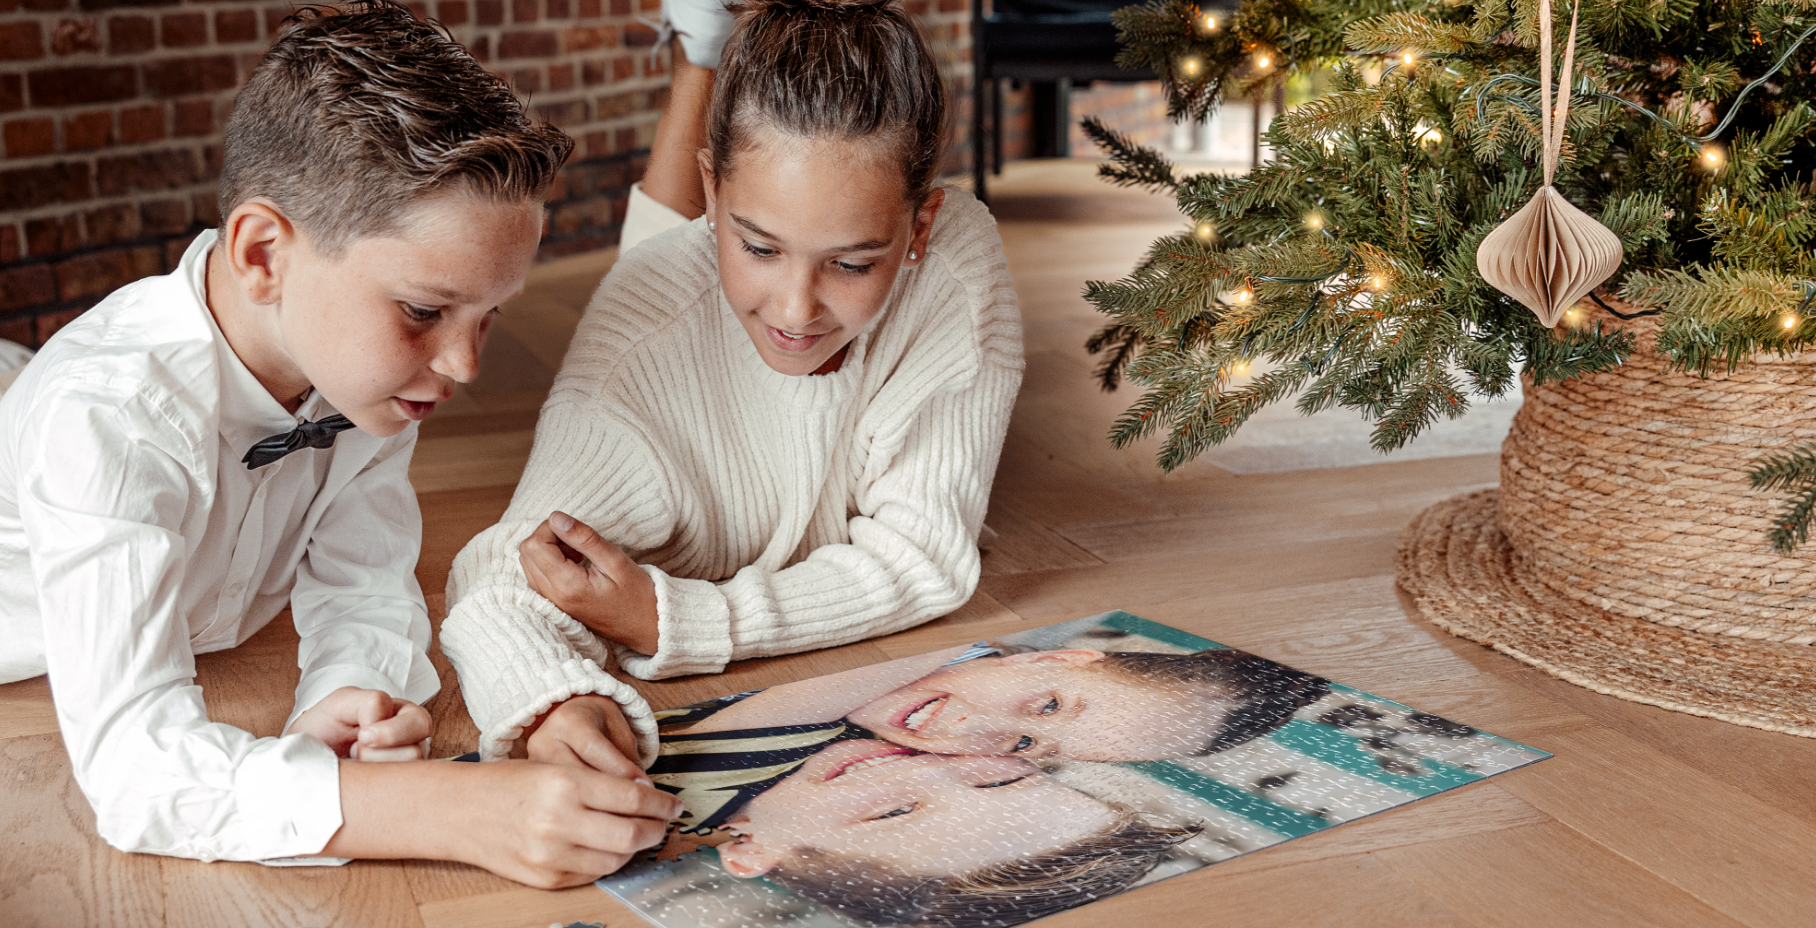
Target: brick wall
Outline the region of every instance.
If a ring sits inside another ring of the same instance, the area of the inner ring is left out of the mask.
[[[1074,88],[1071,97],[1070,156],[1084,158],[1101,158],[1101,153],[1079,126],[1085,116],[1095,116],[1111,128],[1129,135],[1138,144],[1164,147],[1171,139],[1172,125],[1167,118],[1164,92],[1158,82],[1128,83],[1099,82],[1087,88]]]
[[[196,233],[219,222],[214,193],[224,123],[235,91],[293,6],[239,0],[0,0],[0,337],[34,346],[115,288],[140,277],[167,272]],[[431,0],[411,8],[441,21],[482,61],[509,80],[540,115],[574,135],[578,150],[551,193],[542,258],[615,245],[630,183],[641,176],[668,82],[668,52],[650,55],[657,33],[642,21],[656,19],[659,0]],[[969,6],[967,0],[908,0],[954,92],[953,143],[945,168],[956,173],[969,167]]]

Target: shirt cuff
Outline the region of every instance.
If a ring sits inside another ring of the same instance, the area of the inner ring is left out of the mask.
[[[339,760],[330,748],[310,735],[291,735],[279,739],[271,748],[250,753],[235,771],[233,796],[239,818],[245,823],[244,833],[257,836],[272,852],[267,859],[316,856],[343,824],[339,787]]]
[[[729,602],[721,590],[709,581],[674,578],[647,564],[643,569],[654,580],[658,603],[658,649],[656,655],[643,655],[622,646],[615,648],[620,667],[639,679],[652,680],[683,675],[721,672],[733,656]]]
[[[632,184],[625,218],[621,227],[620,254],[627,252],[645,240],[675,227],[687,224],[690,220],[684,215],[649,196],[641,190],[640,184]]]

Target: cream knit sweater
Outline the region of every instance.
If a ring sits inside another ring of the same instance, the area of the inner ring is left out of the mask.
[[[538,424],[529,463],[503,520],[469,542],[453,562],[441,645],[455,666],[486,757],[503,756],[528,722],[570,696],[597,692],[617,700],[640,733],[645,763],[655,755],[650,709],[634,689],[605,672],[609,645],[528,587],[516,548],[553,509],[586,521],[645,567],[657,587],[660,648],[647,657],[616,646],[620,666],[641,679],[720,671],[728,661],[835,646],[904,629],[951,611],[969,599],[979,576],[977,539],[1023,365],[1018,308],[993,220],[970,195],[949,190],[922,265],[899,273],[882,314],[855,340],[839,372],[788,377],[770,370],[721,296],[712,239],[702,220],[669,231],[625,253],[592,298]]]

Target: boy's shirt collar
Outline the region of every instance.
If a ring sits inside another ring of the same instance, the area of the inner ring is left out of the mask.
[[[206,273],[208,256],[217,239],[218,232],[209,229],[198,236],[181,259],[178,271],[210,332],[220,374],[219,433],[230,448],[243,452],[261,440],[289,431],[305,421],[314,421],[337,413],[318,393],[312,389],[294,414],[288,412],[267,390],[233,350],[215,320],[206,300]]]

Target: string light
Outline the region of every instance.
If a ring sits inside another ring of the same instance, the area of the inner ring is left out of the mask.
[[[1318,212],[1311,212],[1305,218],[1305,225],[1314,231],[1323,229],[1324,222],[1323,217]]]
[[[1215,225],[1210,220],[1200,222],[1195,226],[1193,234],[1200,242],[1207,244],[1213,244],[1218,238]]]
[[[1245,304],[1249,302],[1253,299],[1253,293],[1246,286],[1234,292],[1232,296],[1232,302],[1239,304]]]
[[[1254,61],[1257,67],[1261,69],[1268,69],[1271,65],[1271,58],[1267,52],[1260,52],[1256,54]]]
[[[1204,13],[1199,19],[1198,24],[1201,31],[1208,34],[1216,31],[1218,24],[1214,13]]]
[[[1203,61],[1196,56],[1186,56],[1179,61],[1179,69],[1187,78],[1195,78],[1203,71]]]
[[[1564,320],[1567,325],[1573,328],[1577,326],[1584,320],[1581,311],[1574,306],[1565,312],[1564,316]]]
[[[1419,137],[1420,144],[1428,148],[1437,146],[1443,142],[1443,133],[1435,127],[1425,130]]]
[[[1721,146],[1714,144],[1709,144],[1702,147],[1699,160],[1703,167],[1712,171],[1719,171],[1725,163],[1725,153]]]
[[[1376,291],[1381,291],[1386,289],[1390,283],[1390,278],[1385,274],[1374,274],[1369,279],[1369,287]]]
[[[1401,56],[1401,61],[1402,65],[1409,68],[1414,66],[1416,61],[1416,55],[1411,51],[1406,51]]]
[[[1786,313],[1782,318],[1781,322],[1782,326],[1787,332],[1795,329],[1798,325],[1800,321],[1799,317],[1795,314]]]

